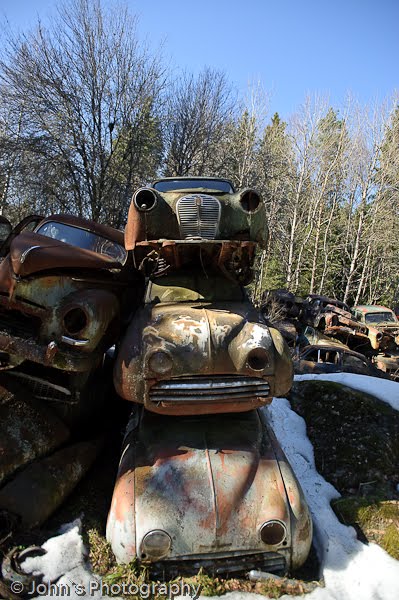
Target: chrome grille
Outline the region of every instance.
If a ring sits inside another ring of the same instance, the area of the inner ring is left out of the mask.
[[[182,378],[162,381],[152,386],[149,392],[149,397],[152,402],[157,403],[176,403],[199,402],[203,403],[212,402],[216,402],[249,401],[255,398],[268,398],[270,395],[270,388],[268,383],[262,379],[250,377],[220,376],[210,378],[206,377],[186,378]]]
[[[32,393],[37,399],[53,402],[58,402],[72,404],[77,403],[72,396],[71,391],[64,387],[50,382],[42,378],[29,375],[30,374],[23,373],[16,370],[9,370],[8,374],[19,379],[30,389]]]
[[[219,200],[211,196],[204,194],[192,194],[179,199],[177,203],[177,215],[182,239],[197,237],[208,239],[215,239],[217,235],[220,221],[221,207]]]
[[[235,577],[246,574],[251,570],[254,569],[282,575],[287,572],[287,565],[285,555],[274,552],[253,553],[241,554],[238,552],[233,552],[220,555],[220,553],[215,552],[207,555],[190,555],[175,559],[158,561],[149,565],[150,572],[153,577],[168,580],[176,578],[182,574],[191,575],[196,575],[200,569],[212,576],[228,576],[234,575]]]

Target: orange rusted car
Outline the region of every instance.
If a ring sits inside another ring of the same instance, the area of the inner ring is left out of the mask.
[[[312,539],[312,522],[299,484],[262,411],[256,410],[235,414],[177,417],[166,417],[136,408],[128,425],[107,525],[107,538],[118,561],[126,564],[136,559],[148,567],[153,578],[173,578],[183,574],[196,574],[201,569],[216,576],[243,575],[253,569],[282,574],[297,568],[307,559]]]

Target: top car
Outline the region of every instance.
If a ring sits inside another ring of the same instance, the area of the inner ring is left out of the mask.
[[[128,216],[128,223],[125,234],[125,245],[127,250],[133,250],[138,242],[163,239],[174,240],[226,240],[253,241],[264,247],[268,241],[265,211],[261,196],[254,189],[246,189],[236,192],[232,183],[228,179],[208,177],[175,177],[156,180],[148,187],[140,188],[134,193]]]

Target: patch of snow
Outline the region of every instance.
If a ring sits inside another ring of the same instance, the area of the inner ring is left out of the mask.
[[[99,600],[105,597],[101,593],[101,579],[91,571],[86,559],[87,553],[80,532],[80,519],[62,527],[60,535],[49,539],[41,546],[47,551],[43,556],[27,558],[22,564],[23,570],[34,575],[42,575],[42,581],[44,585],[39,584],[36,597],[42,600],[53,599],[55,595],[66,595],[70,600],[85,599]],[[60,593],[63,588],[67,590],[67,594]],[[46,584],[48,585],[48,593],[45,592]],[[55,594],[58,588],[60,594]]]
[[[313,374],[295,375],[295,381],[312,380],[333,381],[363,392],[368,393],[391,405],[394,409],[399,410],[399,383],[389,380],[368,376],[349,373],[336,373],[332,374],[327,374],[317,375]]]

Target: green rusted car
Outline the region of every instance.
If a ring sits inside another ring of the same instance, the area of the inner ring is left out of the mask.
[[[207,264],[218,269],[222,276],[233,277],[245,285],[251,280],[251,272],[257,246],[263,247],[267,244],[268,234],[264,204],[261,197],[255,190],[247,189],[236,192],[231,182],[221,178],[189,177],[178,177],[156,180],[150,187],[138,189],[133,195],[129,211],[125,235],[125,248],[132,253],[135,266],[149,274],[162,267],[172,270],[179,270],[183,267],[194,263],[196,269]]]
[[[171,415],[179,415],[246,411],[269,403],[273,396],[284,396],[292,386],[293,368],[288,347],[281,334],[275,329],[267,326],[259,312],[250,301],[244,288],[238,283],[209,270],[205,273],[195,270],[154,277],[148,282],[144,306],[136,313],[121,343],[114,370],[114,381],[118,394],[128,400],[142,404],[150,411]]]

